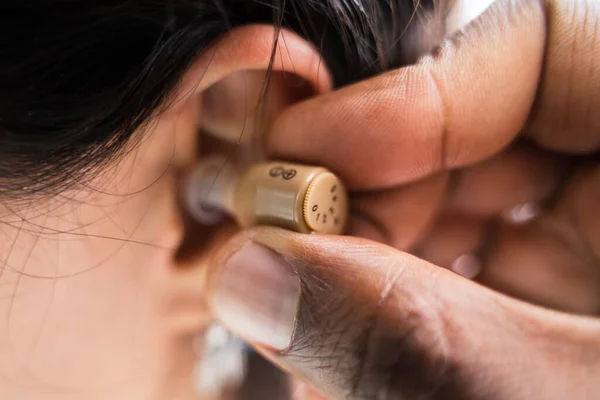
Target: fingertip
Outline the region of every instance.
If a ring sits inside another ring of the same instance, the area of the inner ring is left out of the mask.
[[[413,181],[441,170],[460,167],[481,161],[500,151],[510,144],[526,125],[536,94],[544,56],[545,34],[544,14],[534,2],[506,2],[497,2],[458,36],[448,41],[434,54],[421,58],[417,64],[384,73],[370,79],[304,102],[287,110],[276,122],[268,137],[268,147],[271,155],[322,164],[332,169],[343,178],[351,189],[370,189],[388,187]]]

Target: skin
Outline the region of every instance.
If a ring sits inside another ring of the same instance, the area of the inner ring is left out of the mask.
[[[193,224],[179,203],[182,178],[197,162],[201,152],[209,151],[213,143],[200,137],[198,131],[210,109],[203,106],[208,88],[229,76],[248,76],[250,87],[258,87],[254,81],[264,79],[264,73],[257,75],[247,71],[264,71],[268,67],[273,45],[274,29],[269,26],[249,26],[233,30],[218,40],[189,69],[173,98],[172,105],[140,132],[141,144],[95,174],[89,182],[50,199],[33,199],[23,204],[0,204],[0,359],[0,397],[4,400],[37,399],[54,400],[83,399],[156,399],[185,400],[198,398],[191,384],[192,369],[198,357],[193,350],[193,338],[202,332],[211,320],[205,305],[195,303],[192,314],[180,307],[170,308],[163,286],[181,270],[189,268],[185,257],[202,250],[211,229]],[[291,86],[278,74],[295,72],[303,82],[312,82],[308,92],[324,92],[330,85],[326,70],[319,70],[319,55],[305,41],[288,32],[274,68],[277,84],[269,94],[284,107],[288,98],[294,99],[307,91],[306,87],[297,95],[298,83]]]
[[[599,11],[593,2],[563,2],[499,1],[458,39],[418,64],[282,110],[272,110],[273,127],[264,142],[270,155],[326,165],[342,175],[356,194],[351,233],[358,238],[317,238],[262,228],[234,236],[227,230],[205,247],[200,235],[191,238],[201,252],[178,260],[176,249],[188,233],[176,201],[177,176],[193,164],[198,122],[197,105],[179,101],[141,148],[124,159],[115,174],[102,175],[90,187],[98,190],[68,192],[69,203],[37,203],[16,213],[3,209],[2,259],[8,261],[2,277],[2,309],[8,322],[0,329],[1,398],[5,399],[191,398],[188,380],[192,361],[190,333],[202,330],[222,266],[244,243],[253,242],[277,252],[294,265],[304,285],[297,317],[306,329],[295,334],[289,348],[279,351],[254,343],[264,355],[331,398],[370,398],[383,387],[389,398],[424,395],[459,398],[587,398],[598,391],[600,324],[596,318],[552,311],[510,298],[459,276],[400,249],[434,261],[485,248],[483,283],[530,301],[581,314],[597,314],[597,275],[596,170],[585,162],[599,147],[596,115],[598,86],[594,28]],[[266,68],[273,30],[250,29],[216,44],[218,57],[200,59],[184,78],[183,93],[198,93],[236,71]],[[513,205],[549,198],[553,200],[536,221],[520,227],[490,224],[489,219]],[[320,93],[328,89],[301,43],[288,43],[293,53],[306,55],[277,69],[298,73]],[[74,239],[65,230],[72,229],[97,235],[130,238],[162,246],[149,247],[92,237]],[[445,247],[454,226],[467,231],[464,242]],[[62,236],[26,234],[40,225]],[[137,152],[150,167],[130,169]],[[493,236],[478,234],[481,226],[492,227]],[[325,282],[332,290],[325,293],[312,290]],[[324,349],[314,337],[339,345]],[[408,224],[388,224],[405,216],[412,218]],[[132,198],[123,195],[155,183]],[[510,145],[518,137],[528,138],[531,143]],[[376,154],[381,164],[373,171],[371,161]],[[332,331],[326,321],[335,320],[339,329]],[[565,179],[555,179],[563,169],[570,172]],[[48,271],[48,264],[55,265],[60,275]],[[75,278],[61,277],[86,270]],[[350,321],[347,310],[358,310]],[[567,4],[579,4],[576,13]]]
[[[164,325],[154,295],[160,282],[168,277],[173,266],[173,255],[183,234],[175,197],[177,171],[193,161],[194,135],[193,115],[198,113],[191,103],[182,110],[164,117],[140,147],[82,189],[69,192],[49,201],[32,202],[29,207],[2,210],[1,254],[6,263],[2,271],[0,308],[3,322],[0,331],[0,397],[8,399],[31,398],[59,399],[148,398],[165,389],[166,377],[176,372],[176,364],[188,369],[193,361],[186,343],[177,341]],[[174,392],[174,398],[189,398],[189,384],[185,389]]]
[[[349,238],[305,236],[270,228],[253,229],[215,246],[215,253],[198,261],[199,269],[181,277],[174,287],[183,288],[195,274],[205,276],[209,301],[220,289],[222,272],[237,252],[252,243],[276,253],[297,275],[302,289],[290,346],[273,349],[257,338],[249,338],[264,355],[329,398],[587,399],[599,392],[600,349],[600,222],[596,208],[600,197],[600,170],[596,159],[600,146],[600,48],[597,41],[600,5],[591,1],[499,1],[436,53],[416,64],[292,106],[275,119],[266,141],[270,156],[326,165],[341,176],[353,191],[354,207]],[[446,270],[451,261],[466,253],[477,254],[483,269],[475,283]],[[525,203],[536,203],[541,210],[535,219],[518,224],[504,218],[505,211]],[[218,314],[227,324],[230,316]]]
[[[598,199],[598,173],[595,154],[600,147],[600,120],[592,110],[599,109],[599,49],[596,44],[596,27],[600,12],[597,3],[576,1],[536,2],[500,2],[435,55],[423,59],[418,65],[390,73],[290,109],[275,124],[268,142],[272,155],[302,159],[307,162],[324,161],[357,191],[356,214],[351,232],[421,255],[434,262],[452,259],[471,251],[480,253],[485,265],[480,281],[505,292],[539,303],[570,311],[592,314],[600,312],[598,255],[600,235],[593,199]],[[521,227],[504,223],[496,218],[507,209],[529,202],[541,204],[544,210],[535,222]],[[470,238],[441,254],[440,243],[460,229],[471,233]],[[388,222],[407,215],[411,223],[391,226]],[[378,173],[369,166],[376,153]],[[379,115],[375,127],[370,121],[370,115]],[[311,121],[312,129],[306,129],[302,121]]]

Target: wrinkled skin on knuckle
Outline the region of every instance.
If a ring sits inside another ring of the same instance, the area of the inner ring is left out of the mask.
[[[349,399],[456,398],[458,391],[456,370],[446,336],[448,323],[444,318],[445,313],[435,298],[431,298],[432,288],[403,286],[402,272],[377,283],[377,290],[356,288],[352,290],[341,288],[337,282],[308,275],[302,277],[302,296],[298,314],[296,332],[291,346],[283,357],[310,375],[329,397]],[[435,278],[431,277],[430,285],[434,285]]]
[[[371,374],[372,378],[365,374],[358,382],[357,388],[365,387],[364,395],[360,391],[356,391],[356,398],[388,398],[392,399],[405,398],[425,398],[430,399],[455,398],[459,393],[459,378],[457,366],[449,339],[450,322],[445,318],[449,314],[435,296],[436,274],[424,282],[425,287],[403,286],[402,280],[396,280],[388,295],[380,302],[378,312],[373,317],[374,321],[366,338],[366,351],[364,357],[364,370]]]

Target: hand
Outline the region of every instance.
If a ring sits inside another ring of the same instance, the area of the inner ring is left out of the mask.
[[[499,1],[433,56],[425,57],[417,65],[397,70],[292,107],[277,120],[267,140],[272,157],[326,165],[342,176],[355,192],[351,234],[376,240],[416,255],[442,267],[462,266],[460,260],[482,269],[477,281],[519,298],[566,311],[594,314],[600,313],[600,214],[595,211],[600,203],[600,170],[597,157],[600,145],[600,2],[575,0],[539,1]],[[523,206],[539,210],[538,217],[526,224],[512,224],[502,216]]]
[[[259,228],[237,235],[207,261],[209,302],[217,316],[223,323],[258,349],[261,353],[294,376],[306,381],[329,399],[511,399],[594,399],[600,388],[600,357],[600,322],[591,318],[577,317],[541,308],[509,298],[396,249],[363,239],[297,234],[274,228]]]
[[[448,266],[463,254],[476,254],[483,269],[480,282],[518,297],[572,312],[597,314],[600,307],[600,220],[593,207],[600,201],[600,172],[594,155],[600,147],[600,51],[595,27],[600,23],[600,5],[591,1],[499,1],[437,54],[409,68],[404,68],[295,106],[277,120],[268,141],[272,156],[328,166],[346,179],[355,194],[351,234],[362,238],[303,236],[266,227],[237,235],[207,261],[209,302],[219,319],[283,368],[304,379],[329,398],[344,398],[579,399],[594,398],[600,389],[600,320],[552,311],[502,295],[434,265]],[[542,207],[538,217],[524,224],[513,224],[500,217],[505,211],[526,203]]]

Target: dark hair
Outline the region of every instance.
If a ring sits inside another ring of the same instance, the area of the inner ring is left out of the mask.
[[[0,199],[18,198],[34,193],[57,193],[75,182],[81,182],[100,166],[118,155],[131,140],[132,134],[160,110],[166,99],[190,64],[211,40],[233,27],[249,23],[266,22],[292,29],[314,43],[332,71],[336,86],[344,85],[391,68],[414,62],[417,54],[408,44],[417,32],[409,26],[412,17],[435,10],[434,0],[2,0],[0,7]]]

